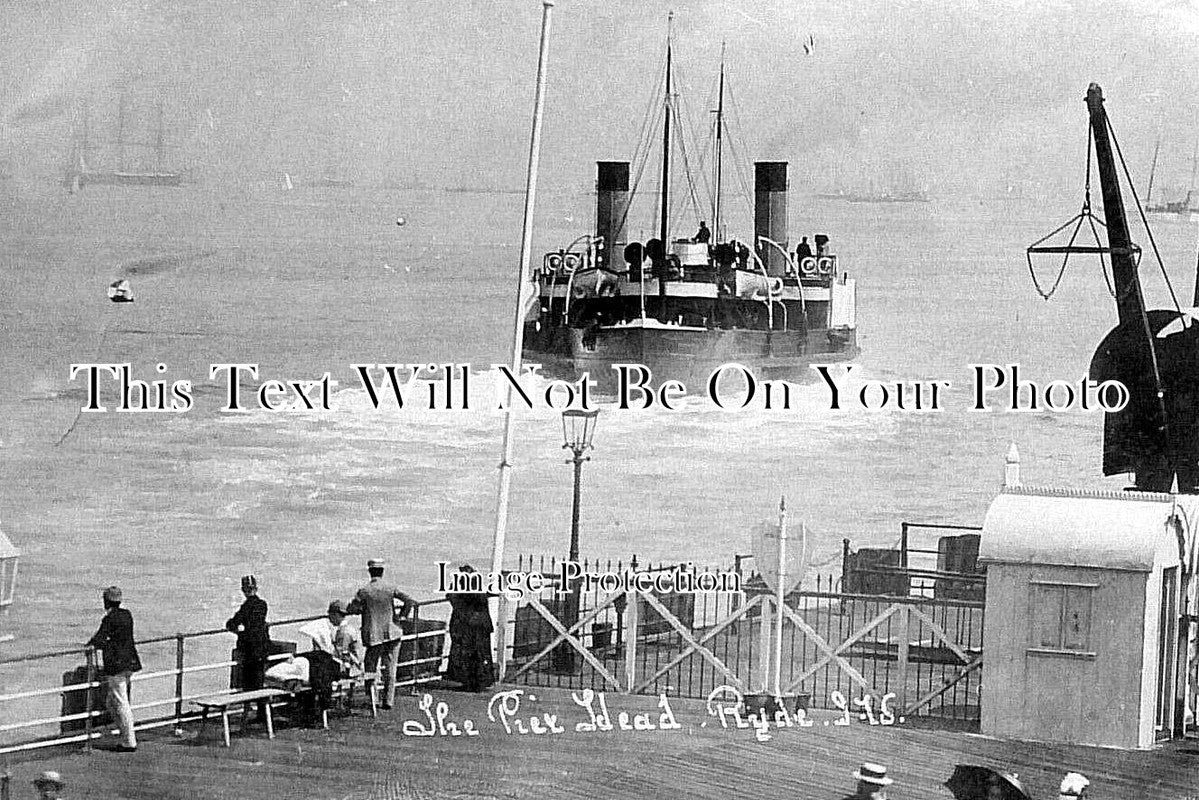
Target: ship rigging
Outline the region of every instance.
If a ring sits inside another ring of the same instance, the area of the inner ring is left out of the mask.
[[[98,169],[95,165],[95,152],[98,144],[92,135],[89,109],[85,105],[80,111],[79,123],[74,135],[71,150],[63,177],[63,186],[73,193],[89,184],[124,186],[159,186],[178,187],[183,185],[184,173],[166,168],[166,155],[167,149],[163,106],[160,102],[155,105],[153,138],[148,140],[130,139],[128,132],[130,116],[126,100],[123,96],[118,104],[115,145],[109,157],[115,162],[115,168]],[[142,152],[140,156],[130,159],[129,149]],[[153,153],[152,160],[148,158],[148,153]]]

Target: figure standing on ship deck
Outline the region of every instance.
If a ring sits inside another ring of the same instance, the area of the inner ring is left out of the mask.
[[[382,665],[383,675],[383,699],[380,705],[384,710],[392,708],[395,692],[396,664],[402,631],[398,624],[400,618],[407,617],[413,606],[412,598],[383,580],[385,561],[371,558],[368,562],[369,583],[360,589],[346,608],[349,615],[361,615],[362,640],[366,648],[364,670],[371,674]],[[394,604],[396,598],[403,604],[397,617]]]
[[[118,586],[111,586],[103,591],[103,602],[106,613],[98,630],[88,642],[89,646],[99,649],[103,656],[103,668],[101,674],[105,677],[107,706],[119,729],[121,742],[116,749],[121,752],[133,752],[137,746],[134,730],[134,723],[129,698],[132,673],[140,671],[142,667],[134,642],[132,614],[126,609],[121,608],[122,592]]]
[[[226,630],[237,634],[237,648],[241,673],[240,688],[248,691],[262,688],[267,664],[270,639],[267,620],[268,607],[266,602],[257,595],[258,583],[255,576],[247,575],[241,578],[241,589],[246,599],[235,614],[226,623]],[[265,722],[265,701],[259,701],[256,722]]]
[[[813,253],[805,235],[797,247],[796,254],[797,263],[801,263],[805,258],[809,258],[813,256]]]
[[[694,243],[708,244],[711,239],[711,232],[706,223],[706,221],[701,221],[698,230],[693,239]]]
[[[828,235],[818,234],[813,237],[816,245],[816,257],[825,257],[830,254],[829,243],[829,239]]]
[[[734,240],[733,243],[735,248],[738,268],[742,270],[747,270],[750,256],[750,250],[746,245],[738,240]]]

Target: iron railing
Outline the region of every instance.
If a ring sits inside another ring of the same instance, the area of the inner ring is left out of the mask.
[[[0,659],[0,754],[74,743],[88,744],[105,733],[103,695],[97,691],[103,685],[93,647],[84,647]],[[132,676],[131,702],[137,731],[171,726],[181,736],[183,723],[200,718],[187,707],[191,700],[234,692],[230,672],[238,663],[227,655],[230,633],[223,628],[148,638],[136,641],[143,669]],[[438,679],[448,640],[445,616],[449,601],[440,599],[416,603],[413,619],[406,626],[397,665],[397,687],[415,687]],[[311,616],[270,622],[272,640],[281,641],[298,625],[322,618]],[[289,654],[283,653],[271,657],[274,661],[288,658]]]

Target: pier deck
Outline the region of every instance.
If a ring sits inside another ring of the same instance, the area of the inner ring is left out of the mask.
[[[354,800],[418,798],[699,798],[742,797],[825,800],[842,796],[853,788],[852,772],[863,760],[885,763],[896,782],[890,789],[891,798],[952,798],[942,784],[957,763],[976,763],[1017,772],[1032,798],[1054,797],[1063,772],[1079,771],[1091,778],[1094,798],[1161,798],[1177,800],[1199,796],[1199,742],[1192,740],[1145,753],[1002,741],[967,734],[909,728],[872,726],[855,719],[847,726],[833,726],[834,713],[815,711],[813,728],[770,729],[770,741],[758,741],[753,729],[724,729],[699,700],[672,699],[669,704],[680,730],[576,732],[575,723],[588,721],[588,712],[562,690],[520,687],[524,692],[518,718],[557,713],[561,734],[519,735],[488,719],[489,692],[479,695],[433,690],[432,697],[448,705],[447,723],[473,719],[479,736],[405,736],[404,722],[427,722],[417,697],[398,697],[395,709],[371,720],[368,710],[332,718],[330,730],[301,729],[282,723],[274,741],[253,732],[234,737],[232,749],[197,737],[198,724],[188,723],[182,739],[157,731],[140,735],[138,753],[109,753],[110,738],[89,752],[61,746],[10,761],[14,798],[34,796],[29,782],[43,769],[58,769],[69,783],[65,794],[73,798],[314,798]],[[648,714],[654,725],[660,720],[657,697],[613,695],[605,697],[614,722],[620,711]]]

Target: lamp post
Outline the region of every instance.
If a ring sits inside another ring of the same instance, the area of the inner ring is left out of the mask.
[[[599,411],[570,409],[562,413],[564,449],[569,449],[574,457],[566,463],[573,463],[574,471],[571,534],[568,559],[574,562],[579,560],[579,530],[582,464],[590,459],[584,453],[593,448],[592,441]],[[580,582],[576,581],[568,598],[563,621],[568,629],[578,621],[580,606]],[[573,648],[565,644],[558,649],[555,664],[559,672],[575,672],[575,652]]]

